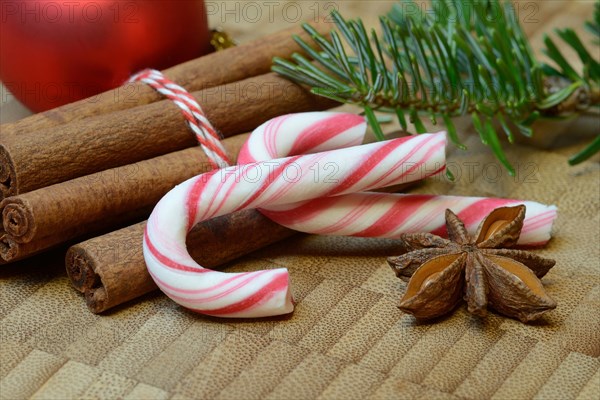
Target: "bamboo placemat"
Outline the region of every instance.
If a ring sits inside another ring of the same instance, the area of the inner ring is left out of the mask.
[[[558,308],[537,323],[528,325],[490,313],[484,321],[469,315],[463,307],[435,324],[419,324],[395,307],[405,287],[386,264],[385,257],[396,253],[395,241],[300,235],[230,264],[227,271],[243,271],[282,266],[289,268],[295,296],[299,302],[293,315],[287,317],[238,321],[207,318],[183,310],[158,293],[102,316],[92,315],[66,278],[60,252],[0,269],[0,399],[38,398],[221,399],[401,398],[596,399],[600,398],[600,195],[600,165],[596,159],[575,167],[567,167],[566,158],[582,147],[582,142],[568,136],[590,129],[575,121],[547,150],[520,145],[506,148],[519,173],[515,179],[507,176],[472,132],[467,140],[468,152],[451,151],[449,160],[461,173],[454,184],[438,178],[416,188],[415,192],[522,198],[559,206],[552,242],[538,253],[557,260],[557,264],[543,280],[550,295],[558,301]],[[548,2],[538,10],[539,29],[576,22],[589,15],[592,2]],[[378,2],[368,12],[381,12],[392,3]],[[529,27],[537,44],[539,35]]]

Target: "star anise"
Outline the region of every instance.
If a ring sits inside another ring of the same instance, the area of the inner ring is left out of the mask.
[[[388,262],[400,279],[410,278],[406,291],[399,305],[400,309],[423,319],[434,318],[447,313],[457,306],[463,297],[467,303],[469,312],[484,317],[489,307],[504,315],[526,322],[536,319],[546,312],[556,307],[556,302],[547,295],[540,280],[555,264],[554,260],[542,258],[528,251],[507,248],[515,245],[519,237],[525,216],[525,205],[496,208],[481,223],[476,234],[471,237],[460,219],[450,210],[446,210],[446,224],[449,240],[429,233],[405,234],[400,238],[409,252],[401,256],[388,258]]]

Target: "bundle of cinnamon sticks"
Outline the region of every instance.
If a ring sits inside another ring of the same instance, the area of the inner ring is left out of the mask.
[[[157,288],[145,269],[141,246],[145,219],[159,199],[176,184],[211,168],[177,107],[141,83],[135,83],[9,124],[2,125],[0,140],[0,210],[2,221],[0,232],[0,264],[23,259],[57,246],[71,244],[66,256],[67,272],[75,288],[83,292],[90,310],[99,313]],[[301,50],[292,39],[293,35],[305,35],[299,28],[292,28],[246,44],[211,54],[164,71],[165,75],[185,87],[200,103],[208,118],[224,138],[223,143],[234,161],[249,132],[267,120],[281,114],[331,108],[335,103],[311,94],[303,88],[269,72],[272,58],[276,56],[286,58]],[[188,238],[190,253],[203,265],[214,267],[294,233],[270,221],[257,212],[250,210],[208,221],[194,228]],[[326,22],[315,25],[322,33],[330,28]],[[251,233],[262,232],[260,237]]]

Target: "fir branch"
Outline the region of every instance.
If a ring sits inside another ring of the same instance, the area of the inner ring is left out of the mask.
[[[555,30],[556,36],[577,53],[584,66],[583,70],[577,71],[562,53],[554,38],[545,36],[546,53],[554,65],[537,62],[511,3],[492,0],[473,2],[466,0],[441,0],[434,3],[434,13],[423,14],[412,0],[405,0],[394,5],[389,14],[380,18],[381,32],[367,31],[360,20],[346,20],[337,12],[331,13],[337,29],[325,38],[308,25],[303,25],[317,47],[295,38],[311,59],[296,54],[291,62],[276,58],[272,69],[293,80],[311,87],[313,92],[341,102],[361,106],[378,139],[384,138],[375,111],[395,113],[403,129],[407,129],[406,114],[418,133],[426,131],[422,118],[429,118],[433,124],[443,120],[452,142],[463,149],[451,119],[470,114],[474,127],[480,137],[510,173],[514,171],[502,148],[496,126],[513,142],[516,128],[519,133],[530,138],[532,134],[532,123],[539,118],[571,115],[583,112],[590,107],[600,105],[600,64],[572,29]],[[599,139],[571,160],[571,164],[579,162],[600,150]],[[585,26],[600,38],[600,3],[596,3],[594,21]]]

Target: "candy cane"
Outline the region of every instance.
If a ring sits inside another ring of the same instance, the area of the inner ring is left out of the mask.
[[[497,207],[526,204],[526,217],[518,245],[542,245],[550,239],[552,225],[556,215],[556,207],[529,201],[496,198],[368,193],[354,193],[349,195],[314,199],[299,203],[276,206],[268,205],[260,210],[263,214],[280,224],[295,230],[314,234],[394,238],[403,233],[422,232],[431,232],[442,236],[446,235],[444,212],[448,207],[458,214],[470,233],[475,233],[479,224],[486,215]],[[351,114],[323,112],[283,115],[266,122],[255,130],[243,147],[238,158],[240,164],[352,146],[363,142],[365,130],[365,125],[361,117]]]
[[[556,207],[535,202],[509,199],[435,195],[370,193],[356,193],[339,197],[317,199],[299,203],[268,207],[260,209],[263,214],[277,223],[292,229],[315,234],[330,235],[397,238],[404,233],[428,232],[447,237],[443,212],[448,208],[457,213],[470,233],[474,234],[483,218],[494,209],[498,207],[522,204],[526,205],[526,216],[518,244],[524,246],[537,246],[545,244],[550,238],[552,225],[556,215]]]
[[[439,172],[444,166],[445,133],[422,135],[307,155],[282,158],[226,168],[197,176],[177,186],[160,200],[148,220],[143,245],[145,259],[149,272],[161,290],[178,303],[200,313],[224,317],[258,317],[285,314],[293,310],[286,268],[243,273],[225,273],[204,269],[191,258],[185,246],[186,233],[198,222],[242,209],[279,205],[323,197],[340,195],[413,181]],[[326,181],[315,175],[315,167],[332,165],[336,173]],[[343,131],[354,131],[351,126]]]

